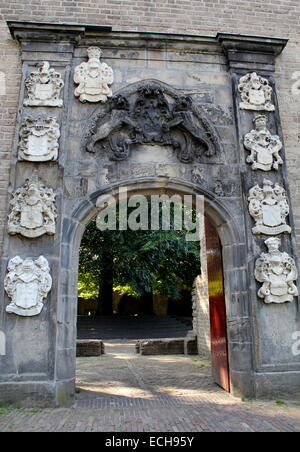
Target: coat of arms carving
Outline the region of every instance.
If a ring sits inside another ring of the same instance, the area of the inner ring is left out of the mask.
[[[254,117],[255,129],[244,136],[244,147],[251,152],[245,161],[252,164],[252,169],[255,170],[269,171],[273,169],[278,170],[279,166],[283,164],[283,161],[279,154],[283,146],[279,136],[270,134],[272,133],[267,128],[267,116],[263,115],[258,115]]]
[[[6,308],[6,312],[15,314],[26,317],[34,316],[40,314],[44,306],[43,300],[46,298],[52,286],[52,279],[50,275],[50,269],[47,259],[42,256],[35,260],[32,258],[21,259],[18,255],[9,261],[8,268],[8,273],[5,278],[4,285],[5,290],[11,299],[11,303]]]
[[[272,237],[264,241],[267,247],[269,252],[262,254],[255,264],[255,277],[262,285],[258,292],[258,296],[263,299],[266,304],[276,303],[277,304],[291,302],[298,296],[298,290],[294,282],[297,280],[298,276],[297,268],[294,260],[288,253],[279,251],[281,240],[276,237]]]
[[[42,185],[39,181],[37,174],[35,173],[31,179],[26,180],[25,184],[21,187],[13,194],[13,198],[10,202],[10,213],[8,219],[8,233],[12,235],[19,234],[28,238],[35,238],[45,234],[54,235],[56,228],[56,218],[57,216],[55,204],[55,196],[53,190]]]
[[[283,187],[281,187],[278,183],[274,184],[268,180],[264,180],[262,189],[259,185],[254,186],[249,192],[249,196],[248,198],[250,215],[254,218],[256,225],[252,230],[254,234],[276,235],[283,233],[291,233],[291,227],[286,223],[286,219],[289,214],[289,206],[286,193]]]
[[[26,79],[25,84],[27,90],[28,96],[24,101],[24,106],[38,106],[63,107],[63,100],[59,98],[61,90],[65,86],[60,73],[51,68],[49,62],[45,61],[38,65],[38,69],[30,74],[28,78]]]
[[[241,96],[240,109],[262,111],[274,111],[275,107],[272,103],[272,94],[273,90],[270,85],[268,80],[254,72],[247,74],[240,79],[238,87]]]
[[[28,117],[22,124],[20,130],[20,136],[18,158],[20,160],[24,160],[34,162],[43,162],[58,159],[58,150],[59,146],[58,141],[60,134],[59,124],[57,123],[55,118],[41,116],[37,118]]]
[[[132,101],[121,95],[114,96],[111,101],[111,112],[108,119],[95,124],[93,132],[87,135],[86,149],[90,152],[95,152],[95,146],[98,142],[108,154],[110,159],[120,161],[128,158],[132,149],[135,145],[172,146],[181,162],[186,163],[192,162],[198,156],[212,157],[220,150],[221,146],[217,135],[206,118],[202,116],[201,120],[196,119],[193,109],[192,100],[187,96],[176,96],[175,102],[171,102],[164,93],[164,89],[157,84],[152,83],[141,86]]]
[[[100,61],[102,54],[101,48],[95,47],[90,47],[87,49],[88,57],[88,62],[84,62],[75,68],[74,78],[74,82],[79,85],[75,90],[74,94],[82,102],[106,102],[108,98],[112,96],[112,91],[109,85],[113,84],[113,69],[106,64]]]

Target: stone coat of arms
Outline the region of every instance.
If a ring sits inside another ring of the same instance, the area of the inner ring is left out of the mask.
[[[258,296],[263,299],[266,304],[274,303],[279,304],[293,301],[298,295],[298,289],[294,283],[298,277],[297,268],[294,259],[285,252],[281,252],[279,248],[281,244],[281,240],[276,237],[272,237],[264,241],[267,247],[269,252],[262,254],[255,264],[255,277],[262,285],[258,292]]]
[[[10,205],[11,210],[8,219],[8,231],[10,235],[20,234],[25,237],[30,238],[35,238],[44,234],[53,235],[55,234],[56,226],[56,218],[57,216],[55,204],[55,196],[53,190],[44,186],[40,183],[36,174],[35,173],[31,180],[28,179],[23,186],[18,189],[13,195]]]
[[[289,207],[285,190],[278,183],[274,184],[268,180],[264,180],[262,189],[259,185],[254,186],[249,192],[248,202],[249,200],[249,211],[256,223],[252,230],[254,234],[276,235],[283,233],[291,233],[291,227],[286,223],[286,219],[289,214]]]
[[[275,107],[272,103],[272,94],[273,90],[270,85],[268,80],[254,72],[245,75],[240,79],[238,87],[238,91],[240,92],[241,96],[240,108],[242,109],[260,111],[274,111]]]
[[[63,100],[59,98],[61,90],[65,86],[60,73],[51,68],[49,62],[45,61],[38,65],[37,71],[32,72],[26,80],[25,85],[27,89],[28,97],[24,101],[24,106],[38,106],[63,107]]]
[[[26,317],[33,316],[40,314],[44,306],[43,301],[47,296],[52,286],[52,279],[50,275],[50,268],[47,260],[42,256],[35,260],[31,258],[27,258],[24,260],[18,256],[17,256],[9,261],[8,268],[8,273],[5,278],[4,285],[5,290],[12,301],[6,308],[6,312],[15,314]]]
[[[57,160],[58,156],[58,150],[59,146],[58,141],[60,134],[59,125],[54,117],[47,117],[39,116],[41,117],[35,118],[27,117],[23,123],[22,123],[20,131],[20,137],[18,157],[19,160],[24,160],[34,162],[43,162],[53,160]]]
[[[74,78],[74,82],[79,85],[75,90],[74,94],[82,102],[106,102],[108,98],[112,96],[112,91],[109,85],[113,84],[113,70],[106,63],[102,63],[100,60],[102,53],[101,49],[97,47],[90,47],[87,49],[88,57],[88,62],[84,62],[75,68]]]
[[[254,118],[255,129],[244,136],[244,147],[252,153],[246,159],[247,163],[252,163],[252,170],[258,170],[269,171],[273,169],[278,170],[279,166],[284,163],[279,154],[283,146],[279,136],[270,134],[272,133],[267,128],[267,117],[264,115],[259,115]]]

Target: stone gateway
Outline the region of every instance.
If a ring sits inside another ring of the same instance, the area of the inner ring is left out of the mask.
[[[300,330],[296,236],[288,181],[285,149],[277,97],[276,61],[286,50],[287,39],[226,33],[207,36],[125,31],[94,25],[27,22],[10,20],[8,24],[12,36],[21,48],[19,74],[22,79],[10,170],[9,219],[4,234],[1,280],[0,329],[5,335],[5,353],[0,352],[0,403],[34,404],[40,406],[72,404],[75,390],[75,375],[78,256],[81,238],[86,226],[99,212],[99,200],[106,196],[117,198],[119,191],[126,188],[129,195],[202,195],[205,200],[206,230],[214,231],[211,244],[204,238],[201,248],[201,276],[197,282],[193,299],[194,332],[200,351],[205,328],[209,330],[209,317],[201,317],[216,297],[212,290],[215,274],[211,259],[214,255],[223,272],[225,304],[223,315],[227,342],[214,335],[211,348],[223,358],[228,351],[229,390],[238,397],[273,397],[279,394],[300,394],[300,356],[294,353],[293,333]],[[21,337],[26,344],[27,355],[22,354],[18,345]]]

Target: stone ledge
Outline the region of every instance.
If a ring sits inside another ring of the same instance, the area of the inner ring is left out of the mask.
[[[141,340],[136,343],[136,353],[143,355],[179,355],[183,354],[190,355],[198,355],[197,346],[197,342],[196,338],[186,337],[188,338],[165,339]]]
[[[77,340],[76,345],[76,357],[85,357],[100,356],[104,354],[105,352],[104,344],[102,340]]]

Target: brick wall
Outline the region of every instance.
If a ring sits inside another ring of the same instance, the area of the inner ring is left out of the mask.
[[[112,25],[114,30],[132,30],[214,35],[219,31],[287,37],[290,41],[282,56],[278,57],[277,74],[280,108],[287,155],[297,232],[300,245],[300,204],[299,200],[300,184],[300,152],[298,151],[300,114],[300,96],[293,94],[291,89],[295,81],[291,78],[300,75],[300,21],[300,3],[296,0],[169,0],[103,0],[87,1],[41,0],[0,0],[0,72],[5,73],[6,83],[5,91],[0,77],[0,238],[0,248],[7,215],[7,194],[10,160],[10,151],[14,133],[14,123],[17,109],[20,78],[19,46],[11,39],[5,20],[24,20],[49,22],[86,23],[104,25]]]

